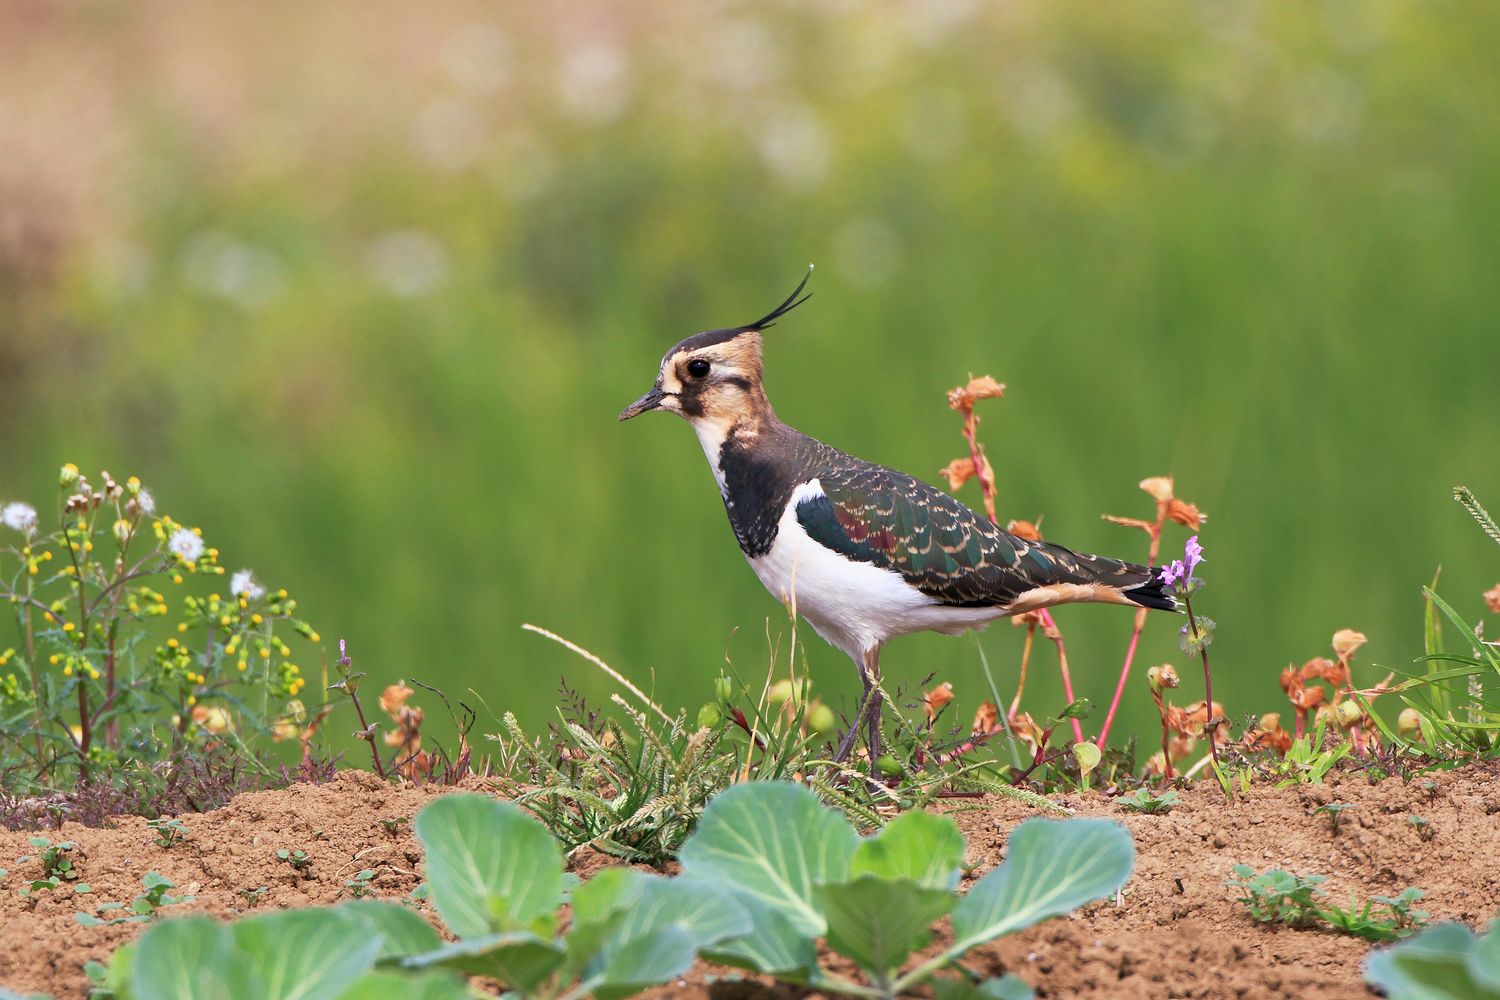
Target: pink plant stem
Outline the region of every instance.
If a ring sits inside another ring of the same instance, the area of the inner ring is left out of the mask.
[[[1107,737],[1127,683],[1129,674],[1146,619],[1146,609],[1142,608],[1135,615],[1132,635],[1127,649],[1116,689],[1096,743],[1102,750],[1107,744]],[[1168,503],[1158,500],[1156,521],[1150,532],[1147,567],[1154,567],[1157,560]]]
[[[1132,664],[1143,629],[1146,615],[1146,609],[1141,609],[1136,613],[1134,627],[1113,697],[1096,743],[1102,750],[1107,744],[1107,739],[1112,723],[1126,687]]]
[[[1048,610],[1044,608],[1039,610],[1045,628],[1056,644],[1064,694],[1068,704],[1072,704],[1075,699],[1067,661],[1063,638]],[[1085,742],[1080,722],[1077,718],[1070,719],[1076,743]]]

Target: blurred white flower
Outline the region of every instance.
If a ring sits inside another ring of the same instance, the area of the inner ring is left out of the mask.
[[[231,576],[230,592],[236,597],[243,597],[253,601],[264,595],[264,588],[255,581],[251,569],[242,569]]]
[[[831,157],[831,142],[825,129],[815,113],[807,106],[795,104],[775,107],[767,117],[760,134],[758,145],[761,156],[768,166],[785,181],[800,187],[813,187],[823,180],[829,169]]]
[[[193,531],[183,528],[178,528],[170,537],[167,544],[169,550],[185,562],[194,562],[202,556],[205,550],[205,546],[201,538]]]
[[[182,251],[182,268],[189,283],[201,291],[227,299],[247,308],[265,305],[280,292],[283,284],[283,269],[277,256],[271,251],[239,239],[223,231],[211,230],[195,234],[185,244]]]
[[[445,279],[448,267],[448,256],[442,244],[430,234],[413,228],[384,233],[371,242],[365,254],[365,265],[371,276],[392,294],[404,298],[417,296],[430,291]]]
[[[135,497],[135,502],[138,508],[143,515],[150,516],[154,514],[156,509],[154,498],[152,494],[144,487],[140,489]]]
[[[841,226],[834,234],[832,247],[835,264],[843,276],[856,287],[869,288],[882,284],[892,276],[899,264],[902,254],[902,243],[895,231],[880,218],[866,216],[853,219]]]
[[[493,95],[503,89],[509,78],[509,66],[510,46],[506,37],[498,27],[486,24],[475,24],[463,28],[445,42],[441,54],[444,67],[450,79],[459,87],[477,96]]]
[[[486,123],[475,108],[466,101],[455,98],[440,98],[429,102],[420,111],[413,129],[413,141],[419,153],[436,166],[450,170],[460,170],[474,165],[481,158],[486,140]]]
[[[28,504],[21,502],[13,502],[0,509],[0,523],[29,537],[35,532],[38,522],[38,516],[36,510]]]
[[[558,84],[559,96],[564,106],[577,117],[596,122],[604,122],[616,118],[624,111],[630,96],[629,67],[623,52],[617,46],[601,43],[592,43],[570,49],[563,57]]]

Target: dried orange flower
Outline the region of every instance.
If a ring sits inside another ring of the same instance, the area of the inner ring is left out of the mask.
[[[952,684],[948,682],[943,682],[924,694],[924,700],[927,717],[929,722],[933,722],[938,714],[954,697]]]
[[[1352,657],[1355,652],[1367,642],[1367,638],[1364,634],[1354,630],[1345,628],[1335,633],[1332,640],[1332,645],[1337,655],[1341,658]]]
[[[1153,690],[1160,690],[1164,688],[1178,688],[1180,681],[1174,666],[1169,663],[1148,668],[1147,675],[1148,682]]]
[[[1159,476],[1145,479],[1140,482],[1139,487],[1158,502],[1168,502],[1174,498],[1174,484],[1171,476]]]
[[[1150,534],[1155,534],[1155,525],[1151,522],[1136,518],[1111,515],[1104,515],[1105,520],[1118,525],[1140,529]]]
[[[970,411],[978,400],[989,398],[1002,398],[1005,390],[1005,385],[996,381],[991,377],[986,375],[971,379],[965,386],[958,387],[950,391],[947,396],[950,408],[960,411]]]
[[[971,729],[971,735],[976,737],[989,735],[1000,730],[998,710],[994,702],[986,700],[980,704],[976,712]]]
[[[1165,512],[1167,519],[1194,530],[1198,529],[1207,518],[1195,505],[1172,497],[1167,503],[1167,507]]]
[[[1012,520],[1008,522],[1006,530],[1017,537],[1030,541],[1040,541],[1042,537],[1038,526],[1032,522],[1023,520]]]
[[[1487,607],[1491,612],[1500,613],[1500,583],[1497,583],[1494,587],[1484,593],[1483,597]]]
[[[951,490],[956,491],[960,488],[975,475],[975,466],[972,458],[962,458],[953,460],[939,472],[948,482]]]
[[[399,680],[395,684],[388,686],[382,693],[379,699],[380,707],[386,714],[399,721],[399,715],[409,697],[413,694],[413,690],[405,685],[403,680]]]
[[[1255,728],[1246,733],[1242,742],[1247,749],[1271,749],[1283,754],[1291,748],[1292,736],[1282,727],[1278,713],[1267,713],[1260,718]]]
[[[1044,733],[1029,714],[1024,712],[1013,716],[1010,720],[1010,726],[1014,735],[1028,745],[1033,753],[1040,747]]]

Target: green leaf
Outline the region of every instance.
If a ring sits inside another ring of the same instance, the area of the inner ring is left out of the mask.
[[[906,878],[923,887],[952,890],[957,885],[964,854],[964,839],[952,818],[914,810],[900,815],[876,834],[859,842],[851,858],[848,873],[850,879],[867,873],[889,879]]]
[[[1030,819],[1015,827],[1006,844],[1007,857],[1000,867],[983,877],[959,903],[953,914],[954,952],[959,953],[981,943],[1068,912],[1085,903],[1108,896],[1121,888],[1133,868],[1134,848],[1128,832],[1116,822],[1099,819],[1072,819],[1064,821]]]
[[[301,909],[244,918],[229,926],[233,941],[240,955],[235,964],[255,967],[263,984],[257,1000],[305,1000],[338,995],[371,969],[385,938],[370,933],[367,923],[342,907]]]
[[[562,964],[564,955],[561,947],[530,932],[517,930],[464,939],[421,954],[409,956],[398,961],[401,968],[412,971],[440,968],[493,978],[521,992],[530,992]]]
[[[750,917],[743,906],[732,895],[724,894],[712,883],[697,877],[686,875],[671,879],[648,876],[642,878],[638,899],[622,911],[619,920],[613,924],[606,948],[642,937],[663,927],[678,924],[690,931],[699,947],[707,947],[729,939],[740,937],[752,931]]]
[[[1098,765],[1101,759],[1101,751],[1097,745],[1088,741],[1081,741],[1074,744],[1071,749],[1074,757],[1078,764],[1081,776],[1086,778]]]
[[[136,998],[159,1000],[199,1000],[206,997],[217,997],[226,1000],[259,1000],[264,994],[254,969],[245,964],[232,961],[233,941],[228,928],[207,917],[190,917],[157,923],[140,938],[129,966],[131,993]]]
[[[911,952],[925,945],[931,937],[931,924],[954,909],[957,898],[951,890],[920,886],[909,878],[889,879],[866,873],[849,882],[818,887],[816,892],[828,920],[827,942],[830,947],[853,960],[878,979],[901,966]]]
[[[1473,980],[1468,966],[1475,944],[1474,934],[1461,924],[1448,923],[1434,926],[1398,945],[1374,951],[1365,959],[1365,980],[1383,990],[1391,1000],[1495,1000],[1500,997],[1500,991],[1485,988]]]
[[[430,923],[408,907],[393,903],[378,901],[359,901],[343,904],[341,908],[364,923],[371,933],[379,935],[381,942],[376,961],[417,954],[441,947],[442,939]]]
[[[608,961],[598,974],[592,994],[599,1000],[615,1000],[665,982],[685,972],[692,966],[697,954],[697,942],[692,932],[683,925],[674,923],[654,930],[642,936],[634,938],[612,951]]]
[[[1035,995],[1029,984],[1015,976],[1008,975],[1003,977],[990,979],[976,984],[965,980],[937,979],[933,981],[934,1000],[1034,1000]]]
[[[859,838],[841,814],[822,805],[813,792],[800,785],[778,782],[754,782],[734,786],[717,795],[705,810],[695,834],[685,843],[679,855],[684,872],[753,898],[781,913],[799,933],[811,937],[823,935],[828,925],[813,896],[814,885],[844,881]]]
[[[418,812],[413,826],[425,850],[427,877],[433,904],[448,927],[460,937],[475,937],[525,927],[540,929],[543,918],[549,918],[561,904],[563,889],[563,860],[559,846],[545,827],[518,807],[477,794],[455,794],[441,797]]]
[[[407,975],[390,971],[377,971],[365,975],[339,996],[337,1000],[468,1000],[471,996],[461,976],[441,971],[434,971],[419,975]]]
[[[817,950],[815,940],[799,932],[781,912],[749,896],[741,895],[737,897],[750,919],[751,930],[743,937],[732,939],[702,950],[703,956],[711,961],[777,976],[788,981],[805,982],[816,964]]]
[[[1479,937],[1468,957],[1467,966],[1472,979],[1486,989],[1500,993],[1500,922],[1491,922],[1488,932]]]
[[[580,973],[588,962],[602,951],[604,941],[612,926],[611,919],[638,900],[642,895],[647,876],[637,870],[623,867],[603,869],[574,891],[572,897],[573,921],[565,943],[568,969],[574,974]]]

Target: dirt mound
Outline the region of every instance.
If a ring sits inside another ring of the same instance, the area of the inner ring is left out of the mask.
[[[1492,766],[1473,766],[1461,772],[1371,785],[1359,776],[1336,777],[1329,785],[1254,790],[1229,806],[1217,789],[1204,784],[1183,793],[1181,803],[1167,815],[1135,816],[1099,796],[1070,796],[1060,801],[1084,815],[1108,816],[1125,822],[1135,838],[1138,864],[1122,901],[1103,903],[997,943],[973,956],[969,967],[984,973],[1014,972],[1033,984],[1042,998],[1334,998],[1368,996],[1358,972],[1367,944],[1332,932],[1266,928],[1247,917],[1224,884],[1233,863],[1326,875],[1330,898],[1394,894],[1411,885],[1427,891],[1422,906],[1438,918],[1457,918],[1478,926],[1500,911],[1500,792]],[[141,924],[83,927],[74,916],[103,902],[133,900],[147,871],[161,872],[194,901],[170,907],[166,915],[202,912],[224,917],[262,909],[332,903],[353,893],[346,883],[365,868],[375,870],[367,891],[376,896],[400,899],[420,884],[421,853],[409,819],[441,789],[392,788],[364,772],[347,771],[328,784],[245,794],[218,811],[183,817],[191,832],[183,842],[164,850],[143,819],[123,819],[112,830],[68,826],[45,836],[76,841],[80,880],[93,888],[87,895],[65,886],[27,899],[16,891],[42,872],[25,833],[0,834],[0,985],[79,999],[88,991],[82,967],[140,932]],[[1031,812],[1013,802],[994,798],[952,803],[980,875],[999,862],[1006,832]],[[705,965],[680,984],[656,991],[657,996],[726,998],[794,995]],[[1330,802],[1348,803],[1337,833],[1313,809]],[[277,851],[305,851],[310,864],[300,869],[277,856]],[[600,866],[598,856],[577,859],[575,869],[584,875]],[[1409,820],[1414,814],[1430,822],[1424,837]]]

